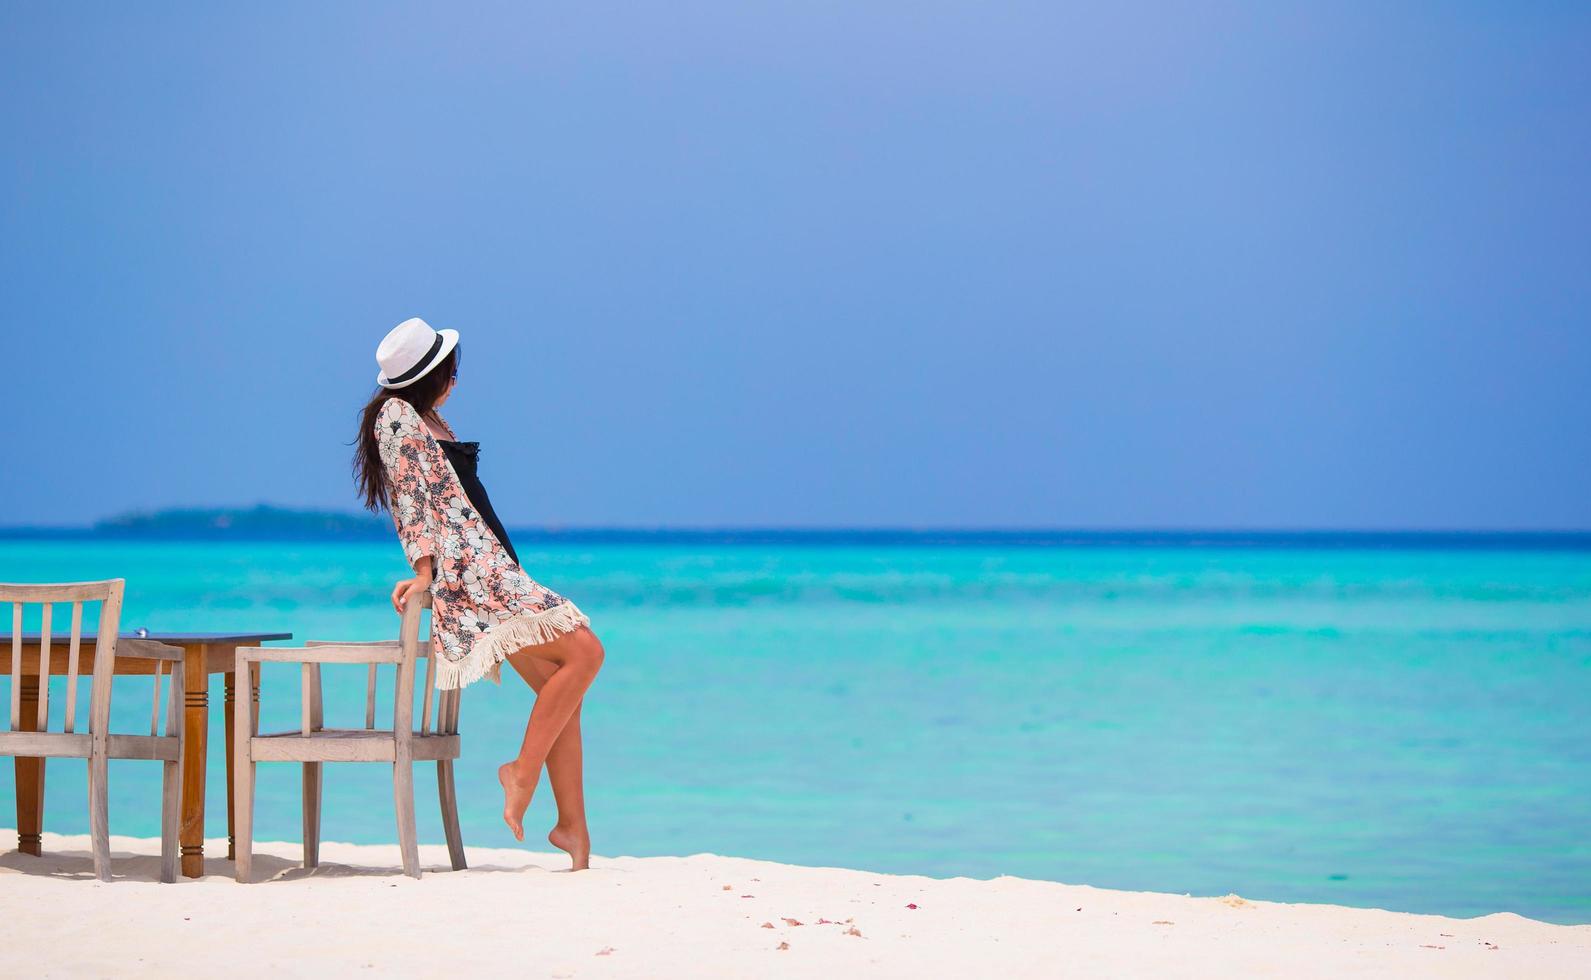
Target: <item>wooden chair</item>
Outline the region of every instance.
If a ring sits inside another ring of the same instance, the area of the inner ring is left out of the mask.
[[[181,710],[185,697],[183,648],[117,635],[125,580],[56,584],[0,584],[0,603],[12,603],[11,692],[9,731],[0,732],[0,755],[38,759],[41,766],[46,758],[82,758],[88,760],[88,793],[93,860],[96,877],[103,882],[111,879],[107,801],[108,760],[113,759],[142,759],[163,761],[161,837],[161,881],[174,882],[179,862],[178,840],[184,743]],[[112,734],[109,730],[113,676],[119,661],[153,661],[154,691],[149,735]],[[71,626],[63,668],[67,679],[62,732],[50,732],[49,683],[61,653],[51,651],[53,603],[71,603]],[[92,673],[89,732],[76,732],[77,683],[83,654],[81,647],[83,608],[89,602],[101,603],[93,648],[89,655]],[[23,607],[28,604],[42,605],[38,652],[23,658]],[[38,697],[36,718],[23,718],[21,699],[24,675],[36,678]],[[159,733],[161,682],[164,665],[169,664],[170,689],[165,735]]]
[[[264,662],[298,663],[302,672],[301,726],[298,731],[260,735],[254,710],[241,702],[234,718],[236,880],[248,883],[251,874],[254,767],[258,762],[293,761],[303,765],[303,831],[304,867],[318,866],[323,763],[331,762],[391,762],[398,834],[404,874],[420,877],[413,793],[413,762],[436,761],[442,817],[453,870],[467,867],[458,820],[453,765],[460,755],[459,719],[462,690],[435,691],[435,661],[430,655],[430,643],[419,638],[421,611],[432,603],[425,593],[406,606],[398,641],[353,642],[311,641],[301,648],[238,647],[236,669],[240,678]],[[326,729],[323,724],[320,667],[325,664],[367,664],[367,695],[365,727],[361,729]],[[387,730],[374,727],[378,665],[396,665],[393,727]],[[419,731],[413,725],[413,691],[417,658],[427,662]],[[433,700],[436,704],[435,730],[430,726]]]

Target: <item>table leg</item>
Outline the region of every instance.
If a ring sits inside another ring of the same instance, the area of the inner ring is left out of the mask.
[[[228,860],[235,860],[235,817],[232,803],[234,796],[234,757],[235,735],[234,731],[236,682],[235,671],[230,671],[223,674],[224,680],[224,725],[227,810]]]
[[[202,877],[204,870],[203,839],[208,720],[208,695],[207,650],[204,645],[185,646],[185,674],[186,688],[183,723],[186,743],[182,782],[183,790],[180,836],[182,875],[191,878]]]
[[[35,856],[41,855],[41,837],[44,799],[45,759],[41,757],[16,757],[14,762],[18,839],[18,851]],[[37,705],[39,693],[39,678],[24,676],[20,679],[21,731],[37,731]]]

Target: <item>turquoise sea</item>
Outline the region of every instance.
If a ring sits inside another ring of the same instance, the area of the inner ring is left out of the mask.
[[[527,571],[590,613],[609,655],[584,709],[588,805],[598,855],[720,854],[934,876],[1007,874],[1116,888],[1354,905],[1468,916],[1506,910],[1558,923],[1591,923],[1591,551],[1448,548],[1099,546],[847,542],[841,537],[821,542],[516,542]],[[395,543],[184,543],[75,540],[0,540],[0,580],[42,581],[126,577],[125,628],[290,630],[298,639],[390,637],[397,624],[385,597],[406,568]],[[467,843],[508,847],[493,768],[515,750],[533,697],[511,674],[501,687],[474,685],[465,696],[461,802]],[[328,768],[325,839],[364,842],[393,840],[389,770],[351,765]],[[112,766],[112,832],[157,834],[158,766],[122,762]],[[261,766],[258,838],[298,840],[299,787],[294,766]],[[87,832],[82,762],[51,763],[46,830]],[[329,668],[328,720],[362,723],[363,672]],[[292,667],[266,670],[266,727],[295,725],[297,678]],[[117,682],[118,715],[134,730],[149,717],[145,679]],[[207,836],[225,835],[223,768],[211,757]],[[431,778],[423,767],[417,784],[422,839],[441,842]],[[14,821],[10,762],[0,760],[0,826]],[[543,781],[526,826],[551,827],[553,801]]]

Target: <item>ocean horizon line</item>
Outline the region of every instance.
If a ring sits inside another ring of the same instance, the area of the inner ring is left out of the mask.
[[[1458,550],[1526,550],[1591,551],[1591,529],[1250,527],[945,525],[611,524],[551,524],[510,526],[514,539],[546,543],[948,546],[1284,548]],[[351,542],[384,540],[393,534],[387,518],[358,512],[285,508],[263,504],[250,508],[189,508],[129,513],[81,525],[0,525],[0,540],[82,540]]]

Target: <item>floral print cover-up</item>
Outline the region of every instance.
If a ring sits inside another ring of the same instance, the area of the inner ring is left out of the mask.
[[[484,676],[498,684],[502,660],[525,646],[545,642],[588,623],[590,619],[565,597],[533,581],[509,555],[466,497],[451,465],[411,404],[394,396],[381,408],[376,425],[379,451],[391,488],[391,515],[410,566],[429,554],[433,568],[431,645],[437,661],[436,685],[440,689],[460,688]]]

